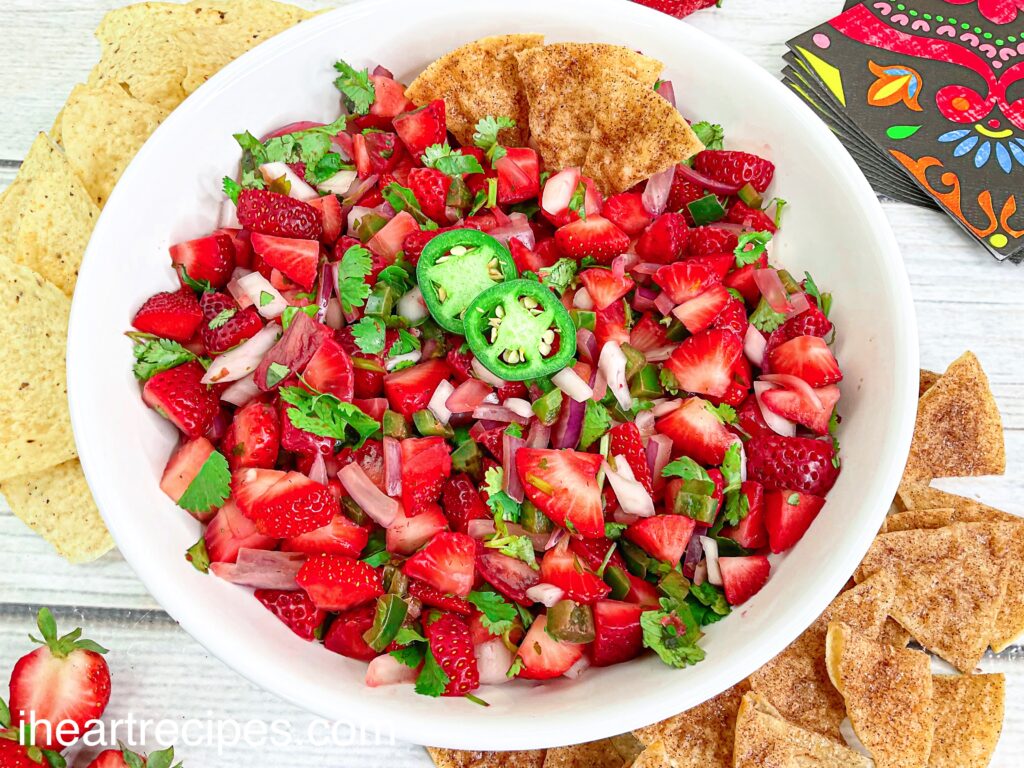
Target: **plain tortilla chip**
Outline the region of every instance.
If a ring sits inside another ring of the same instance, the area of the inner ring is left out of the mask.
[[[0,285],[0,304],[5,322],[4,333],[0,334],[0,356],[8,373],[0,379],[0,480],[52,467],[76,456],[68,411],[64,365],[67,327],[70,301],[59,289],[28,268],[0,257],[0,269],[6,278]]]
[[[737,720],[734,751],[734,768],[811,768],[816,765],[825,768],[871,768],[872,764],[869,759],[845,746],[814,732],[803,729],[786,721],[775,707],[762,697],[754,693],[749,693],[743,697]]]
[[[35,271],[69,296],[73,293],[78,271],[85,248],[100,212],[72,170],[63,153],[45,134],[39,133],[29,154],[36,158],[39,173],[25,191],[13,257],[15,261]]]
[[[974,354],[967,352],[952,364],[940,378],[919,400],[916,425],[904,478],[908,481],[926,481],[938,477],[960,477],[999,474],[1005,473],[1005,449],[1001,419],[986,376]]]
[[[529,107],[520,77],[516,54],[543,45],[543,36],[538,34],[510,34],[483,38],[459,47],[431,63],[407,88],[406,97],[420,106],[437,99],[444,99],[448,129],[463,146],[472,146],[476,122],[487,116],[505,116],[516,120],[516,127],[502,130],[499,136],[500,141],[507,146],[523,146],[527,143],[529,120]]]
[[[548,749],[543,764],[543,768],[622,768],[625,762],[622,756],[609,739],[596,741],[577,745]]]
[[[102,207],[124,170],[152,132],[167,115],[167,111],[133,98],[117,87],[80,86],[73,91],[66,105],[62,122],[62,136],[67,160],[98,206]]]
[[[7,480],[0,485],[0,490],[6,498],[15,515],[53,546],[58,554],[72,563],[85,563],[97,559],[113,547],[113,542],[96,507],[78,461],[72,460],[55,467]]]
[[[919,397],[923,396],[938,380],[942,375],[925,369],[921,369],[919,377]]]
[[[935,725],[931,715],[932,681],[929,658],[926,653],[889,646],[866,637],[841,622],[834,622],[829,625],[826,648],[826,659],[830,677],[844,698],[848,714],[855,733],[873,757],[877,768],[919,768],[926,765],[933,739]]]
[[[467,751],[428,747],[427,751],[437,768],[543,768],[546,750],[494,752]]]
[[[530,131],[548,170],[554,172],[565,168],[584,166],[595,122],[599,114],[611,111],[615,108],[604,102],[602,84],[612,72],[622,78],[640,83],[655,95],[652,88],[663,68],[663,63],[624,47],[594,43],[558,43],[530,49],[518,54],[519,72],[529,104],[529,121]],[[640,104],[630,104],[639,110]]]
[[[751,689],[771,702],[787,720],[802,728],[818,733],[835,741],[842,741],[840,726],[846,715],[843,699],[830,680],[825,661],[826,639],[829,623],[834,620],[842,621],[873,639],[881,639],[888,615],[896,594],[896,580],[892,574],[878,573],[857,586],[839,594],[817,620],[786,649],[750,676]]]
[[[705,148],[679,111],[647,84],[616,73],[609,73],[602,84],[601,97],[602,108],[597,110],[583,169],[584,174],[594,179],[606,195],[621,192],[654,175],[679,164]]]
[[[985,768],[990,762],[1000,736],[1004,715],[1005,693],[1005,677],[1001,673],[966,676],[932,676],[933,696],[932,709],[935,725],[934,737],[927,768]]]
[[[660,740],[678,768],[731,768],[732,748],[737,714],[742,697],[750,688],[744,681],[719,695],[687,711],[663,721],[633,731],[633,735],[642,743],[649,747]]]

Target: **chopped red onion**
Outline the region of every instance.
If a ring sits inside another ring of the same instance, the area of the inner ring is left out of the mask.
[[[821,400],[815,391],[806,381],[799,377],[791,374],[764,374],[760,376],[760,380],[796,391],[819,410],[822,406]]]
[[[665,211],[676,170],[676,165],[672,165],[666,170],[658,173],[648,179],[642,197],[644,208],[654,216],[659,216]]]
[[[628,252],[619,255],[614,258],[611,264],[611,270],[614,276],[621,279],[626,273],[630,271],[637,262],[638,258],[635,253]]]
[[[670,315],[675,307],[675,304],[667,292],[660,292],[654,301],[654,306],[664,317]]]
[[[555,423],[551,433],[551,447],[558,449],[576,449],[579,440],[585,415],[585,404],[571,399],[564,404]]]
[[[261,392],[254,382],[253,373],[239,379],[222,391],[220,399],[233,405],[240,407],[246,404]]]
[[[488,405],[481,405],[473,410],[472,414],[473,418],[478,419],[506,423],[517,423],[525,426],[529,422],[529,418],[525,418],[508,408],[502,406]]]
[[[328,327],[337,330],[341,329],[345,323],[340,301],[336,298],[331,298],[328,302],[327,311],[324,320],[324,324]]]
[[[307,474],[310,480],[325,486],[327,485],[329,480],[324,455],[319,451],[317,451],[308,473]]]
[[[642,439],[651,438],[655,433],[655,418],[649,409],[638,413],[634,421]]]
[[[536,418],[531,423],[529,431],[526,438],[526,447],[538,449],[544,449],[549,446],[552,432],[551,427],[545,425]]]
[[[341,155],[343,160],[350,161],[353,155],[353,146],[352,135],[345,132],[341,131],[332,138],[331,145],[331,150]]]
[[[493,393],[492,387],[479,379],[469,378],[456,387],[445,403],[445,407],[452,413],[470,413],[478,406],[484,403],[487,397]]]
[[[584,403],[592,398],[594,394],[593,389],[570,367],[566,367],[551,377],[551,381],[557,387],[566,395],[576,402]]]
[[[543,551],[547,551],[552,549],[559,545],[567,536],[568,534],[566,530],[561,528],[555,528],[549,536],[543,547]]]
[[[692,581],[698,587],[707,581],[707,564],[702,560],[692,570]],[[703,552],[702,547],[697,551]]]
[[[419,286],[415,286],[401,297],[397,305],[397,312],[400,317],[414,326],[424,320],[428,315],[428,311],[425,304],[421,290]]]
[[[401,471],[402,465],[401,444],[398,439],[385,436],[383,440],[384,466],[384,477],[385,493],[391,497],[401,497],[402,489]]]
[[[525,439],[506,433],[502,435],[503,464],[503,491],[516,502],[522,502],[524,498],[524,488],[516,467],[515,457],[519,449],[525,446]]]
[[[651,411],[656,418],[660,418],[678,409],[682,404],[682,400],[678,399],[668,399],[658,403],[656,403]]]
[[[601,349],[598,364],[598,368],[604,375],[608,385],[616,400],[623,410],[628,412],[632,406],[632,396],[630,392],[626,375],[627,360],[618,343],[613,340],[608,340]]]
[[[320,282],[316,303],[318,308],[316,316],[317,321],[322,323],[326,318],[328,310],[329,301],[333,297],[335,288],[335,276],[334,271],[330,264],[326,263],[321,267]]]
[[[676,99],[672,82],[668,80],[661,80],[656,91],[674,107],[676,106]]]
[[[586,651],[582,656],[567,669],[562,675],[568,679],[578,679],[592,664],[591,658]]]
[[[359,464],[353,462],[342,468],[338,473],[338,478],[348,493],[360,508],[376,522],[385,528],[392,524],[398,515],[399,505],[397,501],[387,496],[373,483]]]
[[[652,363],[663,362],[669,359],[677,347],[674,345],[670,345],[666,346],[660,347],[644,352],[647,362]]]
[[[454,391],[454,386],[446,379],[442,379],[437,385],[433,394],[427,406],[428,409],[442,424],[447,425],[451,417],[452,413],[446,406],[447,401]]]
[[[300,178],[285,162],[272,162],[261,165],[259,169],[265,182],[269,184],[283,176],[289,183],[288,197],[306,202],[319,198],[319,192]]]
[[[267,352],[273,347],[281,335],[281,327],[275,323],[267,325],[256,334],[239,346],[214,358],[202,379],[203,384],[225,383],[239,380],[254,372]]]
[[[488,369],[475,357],[471,361],[471,367],[476,377],[497,388],[503,388],[508,382],[502,379]]]
[[[673,444],[671,439],[667,435],[655,434],[650,437],[647,445],[646,454],[647,461],[656,485],[662,477],[662,472],[664,468],[670,461]]]
[[[326,180],[317,185],[317,190],[324,193],[345,196],[352,187],[357,177],[357,172],[354,170],[341,170]]]
[[[683,560],[682,565],[683,574],[688,578],[693,578],[696,568],[702,557],[703,549],[701,544],[700,537],[708,531],[708,525],[698,524],[695,528],[687,547]]]
[[[657,292],[648,286],[641,286],[636,289],[632,305],[635,310],[639,312],[646,312],[655,309],[654,301],[657,296]]]
[[[619,503],[620,507],[625,513],[638,517],[652,517],[655,513],[655,507],[652,497],[639,482],[627,475],[628,464],[623,457],[616,457],[616,465],[623,468],[619,472],[612,470],[607,461],[602,462],[602,467]]]
[[[413,363],[417,363],[421,360],[423,355],[421,350],[413,350],[407,353],[388,358],[385,362],[385,367],[389,372],[395,370],[401,363],[408,361]]]
[[[260,589],[297,590],[296,576],[308,557],[304,553],[240,548],[235,563],[218,562],[211,564],[210,570],[220,578],[235,584]]]
[[[708,582],[715,586],[721,586],[723,582],[718,560],[718,545],[716,540],[707,536],[702,535],[699,538],[705,554],[705,560],[707,564],[708,576]]]
[[[511,680],[506,673],[514,661],[513,654],[505,644],[504,640],[500,637],[494,637],[484,642],[475,645],[474,648],[480,685],[498,685],[507,683]],[[417,671],[413,670],[414,676]]]
[[[577,348],[581,360],[588,363],[592,364],[596,361],[598,353],[598,342],[596,336],[592,331],[586,328],[580,328],[577,332]]]
[[[612,516],[614,522],[627,526],[637,522],[640,518],[636,516],[626,513],[620,508],[615,510]]]
[[[811,305],[807,295],[803,292],[798,292],[789,296],[789,300],[793,308],[791,312],[787,313],[787,319],[800,314],[810,309]]]
[[[688,181],[694,184],[700,188],[719,195],[734,195],[739,191],[742,185],[731,184],[720,182],[700,173],[691,167],[680,163],[677,167],[677,173]]]
[[[763,404],[762,400],[763,392],[776,386],[768,382],[758,381],[754,381],[753,387],[757,404],[766,423],[773,431],[780,435],[791,437],[796,435],[796,423],[777,414]]]
[[[581,286],[576,292],[573,299],[573,305],[575,308],[587,311],[593,310],[595,306],[593,300],[585,286]]]
[[[767,347],[767,341],[762,333],[752,324],[748,324],[744,339],[744,353],[748,360],[751,364],[760,368],[763,367],[764,357]]]
[[[503,406],[511,410],[524,418],[529,419],[533,418],[534,414],[531,404],[527,401],[521,398],[507,398],[503,404]]]
[[[594,376],[594,382],[592,386],[594,391],[594,400],[599,401],[603,400],[608,390],[608,383],[604,372],[596,368]]]
[[[393,73],[388,69],[381,65],[377,65],[372,72],[373,76],[385,77],[389,79],[394,79]]]
[[[566,211],[572,198],[581,180],[581,174],[579,168],[568,168],[550,177],[545,184],[541,198],[541,208],[550,215],[556,216]]]
[[[530,587],[526,590],[526,596],[535,602],[540,603],[549,608],[558,603],[565,595],[564,590],[550,583],[541,582]]]
[[[273,319],[279,317],[289,305],[287,301],[277,289],[259,272],[252,272],[238,279],[238,287],[245,293],[252,305],[256,307],[259,314],[266,319]],[[262,301],[263,293],[271,296],[272,300],[268,302]]]
[[[641,262],[634,265],[631,271],[636,274],[648,276],[653,275],[664,265],[656,263],[646,262]]]
[[[345,194],[342,200],[343,205],[349,205],[356,206],[350,213],[348,220],[349,227],[349,231],[354,230],[353,221],[353,212],[358,208],[356,205],[359,201],[377,182],[380,177],[376,174],[372,174],[361,180],[357,179],[353,182],[352,186]],[[370,210],[366,208],[360,208],[360,213],[356,216],[356,220]]]
[[[517,212],[511,215],[507,224],[493,229],[487,233],[506,246],[511,239],[516,238],[529,249],[533,249],[536,244],[536,237],[528,219],[523,213]],[[490,209],[495,212],[500,209]]]
[[[776,270],[771,268],[755,269],[753,273],[754,280],[762,295],[774,311],[784,314],[791,312],[794,308],[789,299],[785,288]]]
[[[385,653],[372,659],[369,663],[366,670],[365,685],[369,687],[379,687],[397,684],[414,684],[419,674],[417,668],[408,666],[402,663],[388,653]]]

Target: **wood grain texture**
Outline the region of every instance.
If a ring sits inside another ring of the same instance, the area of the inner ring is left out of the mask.
[[[315,747],[305,737],[313,717],[253,687],[210,655],[166,617],[116,551],[87,568],[68,566],[0,504],[0,539],[3,543],[4,565],[0,573],[0,671],[28,648],[27,635],[38,605],[56,605],[59,618],[85,625],[90,635],[111,648],[115,691],[108,717],[181,718],[290,721],[290,734],[304,741],[287,747],[225,746],[222,753],[212,745],[179,746],[187,765],[220,766],[356,766],[405,768],[430,765],[419,747],[365,744],[342,747]],[[1024,515],[1024,311],[1012,282],[1024,279],[1014,267],[993,261],[945,216],[900,203],[884,202],[884,209],[900,244],[912,285],[920,329],[922,365],[939,371],[968,347],[976,352],[988,374],[1007,429],[1008,471],[1004,477],[941,481],[936,485]],[[36,132],[48,128],[72,86],[85,78],[99,52],[91,33],[106,10],[123,4],[124,0],[3,0],[0,4],[0,27],[14,44],[0,50],[0,189],[10,183]],[[759,0],[728,0],[722,9],[695,15],[693,23],[742,51],[771,72],[780,72],[784,41],[839,11],[840,0],[790,0],[784,6]],[[1024,650],[1016,647],[983,661],[984,670],[1008,674],[1007,718],[993,767],[1018,766],[1024,750]],[[339,3],[312,0],[298,3],[308,8],[327,8]]]

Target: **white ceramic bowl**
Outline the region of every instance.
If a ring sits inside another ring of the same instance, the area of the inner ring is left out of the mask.
[[[918,362],[916,329],[907,277],[886,219],[864,177],[823,124],[773,77],[730,49],[683,23],[623,0],[526,0],[483,7],[472,0],[357,3],[313,19],[255,49],[214,77],[171,115],[139,153],[108,200],[86,254],[74,299],[68,349],[68,381],[77,445],[91,489],[123,555],[167,612],[214,654],[261,687],[316,713],[392,733],[404,741],[460,748],[517,749],[559,745],[618,734],[696,705],[739,681],[783,649],[813,620],[842,586],[866,550],[893,496],[907,454],[915,411]],[[481,690],[489,709],[458,699],[432,699],[415,695],[410,686],[364,688],[365,665],[300,641],[242,589],[194,571],[182,555],[199,535],[199,526],[160,492],[157,482],[177,437],[172,426],[144,406],[131,370],[130,344],[122,335],[144,298],[174,285],[166,248],[176,241],[204,234],[216,226],[221,176],[234,173],[240,153],[230,134],[247,128],[257,135],[295,119],[333,120],[339,112],[331,65],[339,56],[358,66],[385,64],[405,83],[436,56],[477,37],[504,32],[543,32],[552,40],[599,41],[628,45],[664,61],[685,116],[723,123],[729,145],[767,153],[779,166],[773,191],[788,200],[784,230],[774,245],[774,260],[797,274],[809,269],[820,286],[835,293],[836,350],[844,370],[841,431],[844,470],[823,511],[802,541],[775,564],[768,586],[726,620],[707,629],[705,662],[684,670],[669,669],[652,655],[612,668],[588,671],[580,680],[534,685],[523,682]]]

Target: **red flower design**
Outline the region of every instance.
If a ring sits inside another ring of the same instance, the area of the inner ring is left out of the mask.
[[[1024,0],[945,0],[948,4],[964,5],[977,2],[979,12],[988,20],[997,24],[1008,24],[1015,21],[1019,13],[1024,13]]]

